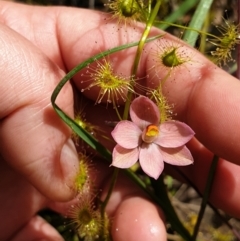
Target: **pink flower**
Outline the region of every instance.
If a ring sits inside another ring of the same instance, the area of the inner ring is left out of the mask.
[[[139,98],[134,99],[130,107],[130,115],[132,122],[127,120],[121,121],[119,122],[111,133],[117,144],[113,151],[113,158],[112,165],[119,168],[128,168],[134,165],[138,160],[144,172],[151,177],[157,179],[163,171],[164,166],[164,162],[174,165],[182,166],[192,164],[193,162],[193,158],[189,150],[185,145],[193,136],[195,134],[191,128],[184,123],[177,121],[167,121],[161,124],[160,123],[160,113],[158,107],[151,100],[143,96],[137,97]]]

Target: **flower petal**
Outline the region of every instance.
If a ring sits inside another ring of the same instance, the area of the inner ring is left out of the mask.
[[[161,152],[159,146],[154,144],[154,143],[149,144],[143,143],[143,144],[140,149],[139,157],[139,161],[142,168],[145,173],[151,177],[152,177],[155,179],[157,179],[159,177],[163,170],[164,166],[163,158],[161,154]]]
[[[141,136],[142,132],[137,125],[132,122],[128,121],[120,121],[111,133],[112,136],[115,141],[121,146],[127,149],[131,149],[135,148],[140,145],[139,144],[141,140]]]
[[[113,160],[111,165],[120,168],[128,168],[134,165],[138,160],[139,154],[139,150],[138,148],[130,149],[126,149],[120,146],[121,145],[116,145],[113,151],[112,158],[113,156]]]
[[[133,100],[133,101],[130,107],[130,114],[131,120],[143,130],[146,126],[150,124],[159,125],[160,117],[160,113],[158,108],[149,98],[142,96],[140,96]]]
[[[159,136],[154,142],[162,147],[168,147],[172,148],[179,147],[184,145],[193,137],[195,133],[194,132],[189,126],[182,122],[176,121],[167,121],[160,125],[160,129]]]
[[[193,158],[189,149],[185,146],[177,148],[164,148],[160,147],[164,162],[165,162],[172,165],[183,166],[191,164],[193,164]]]

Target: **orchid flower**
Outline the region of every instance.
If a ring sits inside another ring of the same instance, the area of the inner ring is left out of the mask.
[[[117,144],[113,151],[113,155],[112,166],[120,168],[128,168],[134,165],[138,160],[143,171],[148,175],[156,180],[160,175],[164,168],[164,162],[174,165],[181,166],[188,165],[193,163],[193,158],[189,150],[185,145],[193,136],[195,133],[189,126],[182,122],[171,120],[160,123],[160,114],[159,109],[156,104],[146,97],[140,96],[133,100],[130,107],[130,116],[132,121],[124,120],[119,122],[115,127],[111,134]]]

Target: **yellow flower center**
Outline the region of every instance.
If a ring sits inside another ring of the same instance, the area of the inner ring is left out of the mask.
[[[142,140],[147,143],[151,143],[158,137],[159,131],[158,127],[155,125],[151,124],[149,125],[145,128],[145,129],[142,134]]]

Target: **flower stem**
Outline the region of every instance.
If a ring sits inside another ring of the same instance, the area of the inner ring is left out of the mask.
[[[213,184],[216,171],[219,158],[217,155],[214,155],[211,166],[210,168],[208,177],[205,189],[203,196],[203,197],[200,209],[198,216],[197,222],[194,228],[194,230],[191,241],[195,241],[198,233],[199,229],[204,213],[205,210],[208,202],[208,199],[211,193],[212,186]]]
[[[118,175],[119,171],[119,169],[118,168],[114,168],[114,170],[111,180],[109,188],[106,196],[103,202],[101,203],[100,208],[101,212],[102,228],[102,238],[104,235],[104,231],[106,227],[105,217],[105,213],[106,207],[108,203],[112,193],[117,180]]]
[[[122,119],[122,118],[118,110],[118,108],[115,108],[115,111],[118,117],[119,121],[123,120]]]
[[[156,4],[150,15],[149,19],[148,19],[144,30],[141,38],[139,42],[136,54],[133,65],[132,70],[132,75],[133,77],[136,76],[138,67],[143,49],[145,43],[150,31],[155,19],[157,15],[161,4],[161,0],[157,0]],[[128,119],[128,115],[131,101],[132,97],[132,93],[130,92],[128,92],[128,96],[127,101],[126,100],[123,116],[123,120]]]
[[[108,192],[104,200],[101,204],[101,214],[102,218],[104,218],[105,210],[107,205],[110,198],[116,182],[117,181],[117,177],[119,172],[119,169],[118,168],[114,168],[114,171],[112,176],[110,185],[108,191]]]
[[[183,26],[178,24],[162,21],[161,20],[159,21],[155,21],[155,23],[162,24],[166,24],[166,25],[175,27],[186,30],[192,31],[197,33],[198,34],[205,35],[209,37],[211,37],[217,40],[221,41],[221,38],[216,35],[209,33],[199,29],[196,29],[192,27],[187,26]]]

